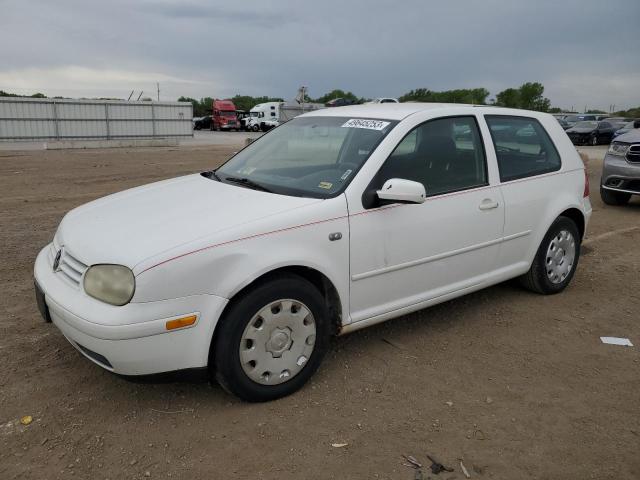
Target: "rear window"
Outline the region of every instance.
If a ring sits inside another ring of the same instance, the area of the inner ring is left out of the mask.
[[[489,127],[496,152],[501,180],[503,182],[534,176],[559,170],[561,166],[560,156],[546,131],[536,119],[524,117],[489,115],[485,116]]]

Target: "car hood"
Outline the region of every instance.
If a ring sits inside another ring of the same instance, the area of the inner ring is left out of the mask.
[[[616,142],[636,143],[640,142],[640,129],[633,129],[616,137]]]
[[[273,194],[222,183],[196,174],[151,184],[118,193],[94,201],[74,209],[64,217],[56,234],[56,242],[65,247],[69,253],[85,264],[106,263],[122,264],[132,268],[145,259],[184,244],[271,216],[318,202],[322,200]]]
[[[590,133],[596,130],[592,128],[579,128],[573,127],[565,131],[568,133]]]

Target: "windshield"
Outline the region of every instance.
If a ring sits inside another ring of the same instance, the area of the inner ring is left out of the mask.
[[[221,116],[226,117],[236,117],[236,115],[235,111],[222,111],[220,112]]]
[[[583,121],[576,123],[573,128],[589,128],[593,129],[597,128],[597,122],[593,121]]]
[[[626,123],[620,128],[629,129],[633,129],[634,127],[634,121],[631,121]]]
[[[219,179],[226,182],[228,178],[244,178],[275,193],[318,198],[328,198],[341,193],[359,169],[382,140],[398,122],[389,120],[376,120],[318,116],[318,117],[300,117],[292,120],[273,130],[241,151],[216,171]]]

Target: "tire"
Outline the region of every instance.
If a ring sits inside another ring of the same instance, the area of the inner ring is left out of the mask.
[[[215,378],[224,389],[243,400],[251,402],[264,402],[290,395],[302,387],[318,368],[328,348],[330,333],[329,313],[323,296],[309,281],[296,275],[278,275],[258,284],[232,303],[222,318],[211,350],[209,364]]]
[[[255,123],[251,128],[253,132],[258,132],[260,129],[259,125],[255,125]]]
[[[534,292],[547,295],[559,293],[565,289],[571,281],[577,268],[580,256],[581,238],[575,222],[568,217],[560,216],[553,222],[542,241],[530,268],[528,272],[520,278],[521,285]]]
[[[593,135],[590,140],[590,144],[593,146],[597,146],[599,144],[597,135]]]
[[[600,185],[600,195],[602,200],[605,204],[615,206],[619,206],[626,205],[629,201],[631,197],[631,194],[622,192],[617,192],[605,189]]]

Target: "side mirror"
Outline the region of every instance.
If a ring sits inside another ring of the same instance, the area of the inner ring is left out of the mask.
[[[426,191],[424,185],[418,182],[404,179],[394,178],[386,181],[380,190],[376,192],[378,198],[386,203],[413,203],[420,204],[425,202],[426,198]]]
[[[635,120],[633,125],[635,129],[636,128],[640,128],[640,120]]]

